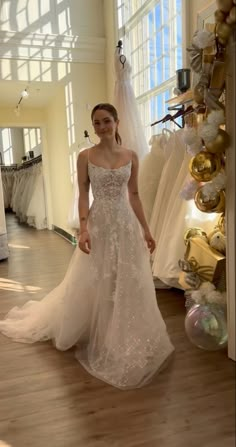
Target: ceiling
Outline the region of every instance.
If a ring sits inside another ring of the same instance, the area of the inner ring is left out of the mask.
[[[58,83],[46,82],[32,82],[27,85],[27,83],[20,81],[0,81],[0,107],[15,108],[17,105],[21,97],[21,92],[26,88],[27,88],[29,95],[27,99],[23,99],[21,103],[24,108],[42,108],[47,106],[54,96],[56,96],[58,90],[62,85]]]

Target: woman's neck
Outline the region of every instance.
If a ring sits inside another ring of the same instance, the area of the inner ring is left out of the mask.
[[[110,140],[102,141],[99,143],[98,147],[105,152],[113,152],[117,151],[118,147],[118,145],[115,139],[114,140]]]

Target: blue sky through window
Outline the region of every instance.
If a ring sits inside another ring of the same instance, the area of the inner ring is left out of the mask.
[[[160,28],[162,23],[161,18],[161,6],[159,2],[155,7],[155,26],[157,31]]]

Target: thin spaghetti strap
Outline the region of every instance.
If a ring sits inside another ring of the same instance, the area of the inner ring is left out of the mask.
[[[130,151],[130,155],[131,155],[130,160],[131,164],[133,161],[133,153],[131,149]]]

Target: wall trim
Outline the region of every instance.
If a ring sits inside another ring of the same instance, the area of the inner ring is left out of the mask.
[[[52,229],[53,231],[61,236],[68,241],[73,245],[76,245],[76,238],[69,233],[64,230],[61,228],[54,225],[52,225]]]
[[[105,63],[105,38],[97,37],[75,36],[52,34],[29,33],[8,31],[0,30],[0,58],[3,59],[36,60],[45,61],[91,63]]]

